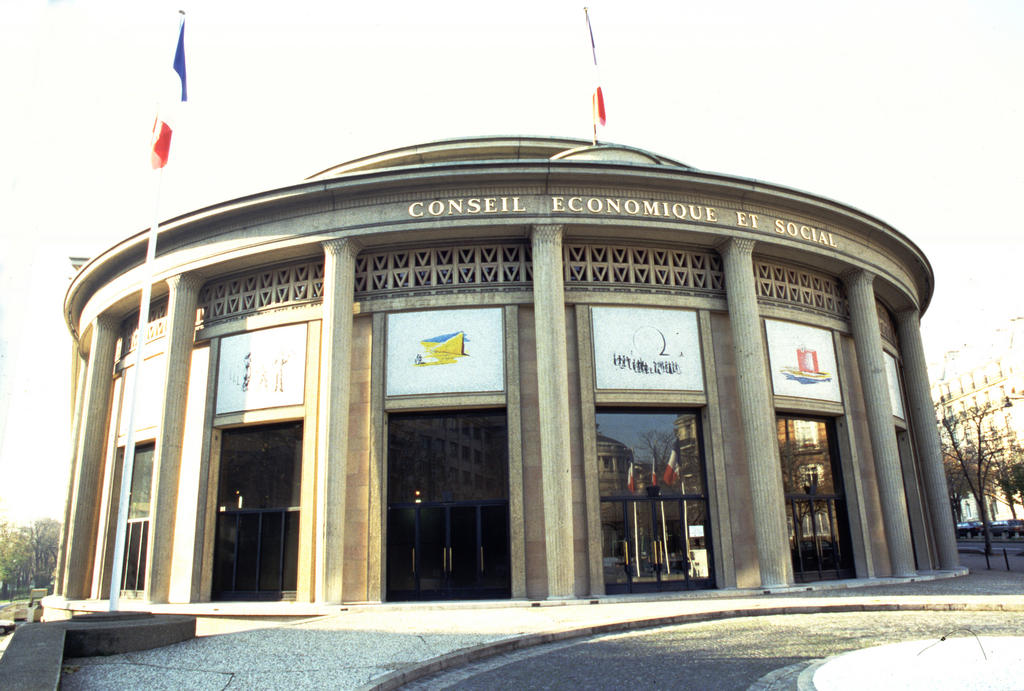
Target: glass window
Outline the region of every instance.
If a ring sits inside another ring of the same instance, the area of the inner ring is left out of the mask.
[[[826,423],[821,420],[786,418],[778,418],[777,428],[783,476],[784,490],[786,494],[833,494],[837,491],[834,479]]]
[[[298,536],[303,426],[301,422],[226,429],[222,434],[212,595],[216,599],[274,599],[293,596],[297,581]]]
[[[238,510],[297,507],[300,502],[301,461],[303,426],[301,422],[231,429],[223,431],[221,448],[220,479],[218,490],[218,506],[223,510]]]
[[[703,495],[705,485],[700,446],[698,416],[694,413],[669,413],[658,411],[631,411],[627,412],[600,412],[596,415],[597,431],[597,454],[604,461],[598,466],[600,492],[602,496],[610,496],[658,491],[663,493]]]
[[[155,452],[155,446],[151,444],[143,446],[137,446],[134,455],[128,514],[129,519],[149,518],[150,514],[150,501],[152,482],[153,463]],[[124,448],[118,450],[123,463]]]
[[[837,457],[830,443],[832,424],[829,420],[779,417],[776,423],[785,495],[787,519],[795,579],[800,582],[853,576],[853,558],[846,504]]]
[[[388,503],[466,501],[504,499],[508,497],[508,449],[506,416],[504,412],[467,411],[458,413],[398,414],[389,416],[388,483]],[[432,440],[429,444],[419,443],[422,438]],[[466,469],[467,464],[473,464],[473,472]]]
[[[145,589],[148,542],[148,530],[151,508],[150,504],[155,444],[136,446],[133,459],[122,571],[121,586],[122,591],[135,591],[140,592]],[[125,448],[121,447],[118,451],[118,465],[123,467]]]

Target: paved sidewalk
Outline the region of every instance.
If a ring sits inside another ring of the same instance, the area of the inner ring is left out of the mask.
[[[428,672],[453,667],[494,654],[578,636],[657,625],[721,619],[731,616],[853,611],[971,610],[1024,613],[1024,556],[1010,556],[1013,571],[1006,572],[1001,556],[990,572],[979,555],[963,555],[962,563],[974,570],[970,575],[952,578],[937,572],[913,583],[886,579],[878,585],[845,588],[853,582],[814,584],[815,590],[799,587],[766,594],[759,590],[682,593],[649,597],[608,597],[552,603],[507,602],[356,606],[330,615],[284,624],[249,623],[262,628],[212,635],[239,623],[202,620],[199,638],[164,648],[109,657],[66,659],[61,688],[70,690],[131,688],[164,689],[395,688]]]

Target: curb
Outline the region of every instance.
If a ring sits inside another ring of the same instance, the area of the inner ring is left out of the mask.
[[[845,603],[814,605],[797,605],[681,614],[637,620],[630,620],[538,633],[520,635],[474,646],[435,657],[387,674],[359,687],[359,691],[390,691],[427,676],[501,654],[554,642],[618,632],[683,624],[752,617],[798,614],[885,612],[894,611],[989,611],[1024,612],[1024,604],[978,602],[934,603]]]

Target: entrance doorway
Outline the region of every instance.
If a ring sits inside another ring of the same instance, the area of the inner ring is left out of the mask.
[[[704,466],[698,413],[630,410],[599,412],[596,418],[598,433],[598,475],[601,494],[602,552],[605,587],[607,594],[714,587]]]
[[[801,582],[854,577],[855,573],[846,503],[834,440],[831,420],[778,417],[777,426],[792,560],[795,580]]]
[[[212,594],[214,600],[269,600],[294,599],[297,579],[299,507],[303,426],[301,422],[226,429],[222,434],[218,490]]]
[[[638,498],[602,502],[602,521],[605,531],[605,580],[607,592],[643,592],[712,587],[704,529],[704,501],[678,498]]]
[[[508,502],[450,503],[411,506],[392,506],[389,511],[389,552],[388,557],[389,579],[389,600],[498,598],[509,597],[510,570],[508,535]]]
[[[511,596],[511,569],[509,532],[507,434],[505,412],[473,412],[459,413],[391,415],[388,422],[387,600],[414,600],[504,598]]]

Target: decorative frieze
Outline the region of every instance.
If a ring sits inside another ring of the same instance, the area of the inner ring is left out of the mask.
[[[844,288],[839,279],[803,268],[759,259],[754,259],[757,298],[761,302],[781,303],[782,306],[798,308],[822,313],[845,320],[849,319],[849,307]]]
[[[444,287],[449,288],[494,285],[529,287],[532,283],[532,264],[530,246],[519,243],[505,243],[489,245],[452,246],[364,253],[356,259],[355,290],[358,299],[392,296],[396,293]]]
[[[355,261],[355,299],[363,301],[406,294],[429,294],[437,290],[492,290],[529,289],[533,283],[532,249],[528,244],[510,243],[433,247],[359,253]],[[593,288],[615,285],[643,292],[648,290],[720,297],[726,292],[721,257],[715,252],[696,249],[588,244],[564,244],[563,249],[563,276],[567,289]],[[207,283],[200,294],[197,324],[209,324],[266,310],[321,301],[323,290],[323,260],[316,259],[244,273]],[[756,259],[753,264],[758,301],[849,319],[849,309],[842,283],[837,278],[796,266]],[[883,338],[895,345],[895,329],[886,309],[880,306],[879,317]],[[163,335],[159,322],[150,324],[150,339]],[[125,321],[125,329],[134,328],[134,317]],[[154,310],[165,303],[154,303]]]
[[[886,341],[893,346],[898,348],[899,344],[895,325],[892,316],[886,307],[880,301],[876,300],[876,309],[878,316],[879,327],[882,339]]]
[[[207,283],[200,292],[198,322],[207,324],[226,319],[242,316],[269,309],[321,301],[323,291],[323,259],[310,259],[302,262],[262,269]]]
[[[166,332],[166,321],[168,306],[167,297],[151,302],[146,330],[145,344],[163,337]],[[118,346],[118,359],[122,359],[134,350],[137,346],[138,328],[138,311],[135,311],[121,322],[120,339]]]
[[[725,286],[721,258],[713,252],[671,248],[654,248],[634,246],[616,246],[567,244],[564,249],[564,277],[567,287],[582,284],[613,284],[675,289],[686,293],[724,294]]]

